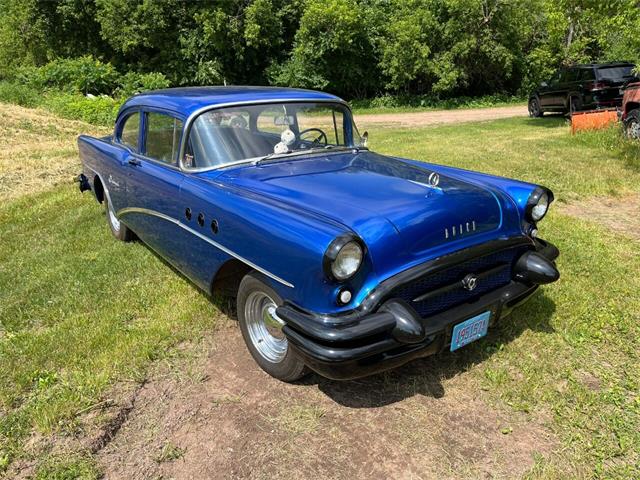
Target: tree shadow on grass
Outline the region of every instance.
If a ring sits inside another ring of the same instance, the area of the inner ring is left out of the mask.
[[[498,324],[490,329],[487,337],[458,351],[452,353],[447,351],[428,357],[415,360],[396,369],[361,379],[346,381],[334,381],[314,374],[303,380],[303,384],[317,384],[319,389],[338,404],[353,408],[368,408],[385,406],[416,395],[421,395],[438,399],[445,395],[444,381],[466,371],[490,358],[501,346],[512,341],[528,329],[538,332],[554,333],[550,320],[555,310],[555,303],[539,290],[526,305],[513,311],[511,315],[500,320]]]
[[[564,114],[551,114],[547,113],[541,118],[531,118],[527,119],[527,123],[529,127],[536,128],[551,128],[555,129],[561,126],[569,124],[569,120],[567,118]]]

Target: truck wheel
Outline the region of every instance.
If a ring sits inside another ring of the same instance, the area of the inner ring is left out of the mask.
[[[629,111],[624,122],[624,131],[627,138],[636,140],[640,138],[640,108]]]
[[[539,102],[537,98],[531,98],[528,104],[528,108],[529,116],[533,118],[539,118],[543,116],[543,113],[540,107],[540,106]]]
[[[106,213],[107,222],[112,233],[115,238],[121,241],[127,242],[133,240],[134,236],[132,231],[118,219],[109,199],[108,195],[106,195],[104,200]]]
[[[305,365],[289,347],[287,339],[282,332],[283,323],[275,314],[276,307],[282,304],[282,299],[274,290],[258,279],[257,275],[250,273],[243,278],[239,287],[237,299],[237,309],[240,328],[245,342],[251,354],[260,367],[267,373],[276,378],[287,382],[291,382],[299,379],[307,373]]]

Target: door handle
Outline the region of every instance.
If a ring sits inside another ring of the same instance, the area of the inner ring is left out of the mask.
[[[128,163],[133,166],[139,166],[141,165],[141,161],[134,157],[129,157],[128,159]]]

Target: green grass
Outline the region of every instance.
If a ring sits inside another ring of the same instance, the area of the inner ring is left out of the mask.
[[[500,406],[544,419],[561,443],[551,457],[538,459],[530,478],[602,477],[637,478],[640,474],[640,263],[638,242],[610,232],[596,223],[564,216],[558,208],[564,202],[594,196],[640,192],[639,147],[621,142],[616,130],[571,136],[563,119],[551,118],[536,120],[518,118],[490,122],[409,129],[379,128],[370,131],[373,150],[518,178],[547,185],[555,191],[558,201],[540,227],[541,235],[560,246],[561,281],[545,288],[483,340],[458,353],[485,390],[483,394]],[[173,352],[179,343],[195,341],[215,329],[220,313],[211,302],[140,243],[124,244],[111,239],[101,207],[87,194],[81,195],[71,183],[54,183],[0,203],[0,470],[18,461],[36,462],[36,478],[96,478],[100,470],[84,452],[58,452],[56,439],[82,434],[84,412],[107,398],[115,385],[140,381],[155,362]],[[311,404],[291,407],[273,421],[307,432],[331,420]],[[159,456],[167,461],[182,456],[182,450],[170,446]],[[41,129],[42,139],[62,135],[55,129]],[[29,175],[41,175],[36,167]],[[234,400],[218,399],[216,404]]]
[[[542,184],[551,188],[560,202],[581,198],[583,196],[616,195],[631,191],[640,191],[640,148],[636,145],[623,143],[617,128],[599,132],[592,132],[570,135],[568,123],[561,117],[550,117],[535,119],[517,117],[488,122],[468,123],[416,128],[379,128],[370,132],[370,145],[373,150],[383,153],[489,173]]]
[[[77,429],[78,413],[100,401],[106,389],[116,381],[140,381],[150,363],[165,355],[170,347],[180,342],[194,339],[215,327],[217,312],[211,302],[140,243],[125,244],[111,241],[101,209],[89,195],[81,196],[74,185],[65,185],[36,196],[29,196],[0,208],[0,316],[2,323],[0,342],[0,436],[1,454],[12,458],[25,455],[23,440],[34,433],[74,433]]]
[[[638,478],[640,474],[640,291],[640,245],[631,239],[611,233],[596,223],[575,219],[557,212],[558,204],[586,197],[640,192],[640,153],[637,145],[622,144],[617,129],[571,136],[563,119],[549,118],[539,120],[516,118],[491,122],[412,129],[381,129],[372,132],[372,148],[377,151],[542,183],[554,190],[558,202],[540,226],[541,235],[556,244],[562,250],[558,264],[562,275],[560,282],[547,287],[530,302],[518,310],[489,337],[463,353],[470,359],[485,359],[474,371],[495,400],[533,415],[552,418],[551,426],[563,443],[561,451],[547,460],[540,460],[531,474],[532,478],[598,477],[603,478]]]

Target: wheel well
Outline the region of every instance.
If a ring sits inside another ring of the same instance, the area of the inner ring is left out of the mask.
[[[96,199],[101,204],[104,200],[104,188],[100,179],[98,175],[97,174],[94,178],[94,184],[93,189]]]
[[[237,259],[230,259],[219,268],[212,282],[211,289],[212,295],[221,294],[219,295],[235,297],[237,294],[240,283],[243,277],[252,270],[249,266]]]
[[[636,102],[627,102],[625,105],[624,109],[625,113],[629,113],[631,111],[635,109],[640,108],[640,103]]]

